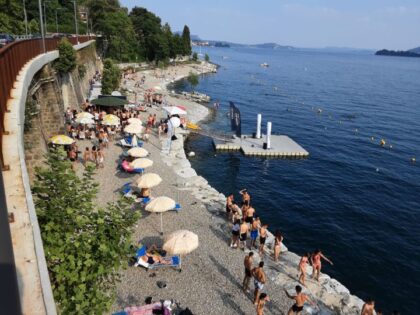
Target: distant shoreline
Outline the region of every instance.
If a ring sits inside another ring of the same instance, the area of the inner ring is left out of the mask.
[[[388,50],[384,49],[376,52],[375,55],[380,56],[388,56],[405,57],[409,57],[420,58],[420,54],[415,53],[410,51],[400,51]]]

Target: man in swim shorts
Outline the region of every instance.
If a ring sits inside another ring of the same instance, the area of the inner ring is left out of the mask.
[[[302,293],[302,287],[298,285],[295,288],[296,292],[296,296],[292,296],[288,293],[286,289],[285,290],[286,295],[291,299],[295,300],[295,304],[289,309],[288,314],[289,315],[300,315],[303,309],[304,304],[306,301],[314,305],[317,303],[312,302],[306,295]]]
[[[244,258],[245,276],[243,282],[243,288],[244,292],[249,292],[249,283],[252,276],[253,257],[254,253],[252,251]]]
[[[263,224],[260,228],[259,235],[260,233],[260,241],[259,252],[260,256],[263,256],[264,254],[264,246],[266,241],[267,235],[267,230],[268,226],[267,224]]]
[[[240,226],[240,247],[245,250],[247,238],[247,234],[249,229],[248,224],[244,221],[243,221]]]
[[[259,233],[258,232],[261,223],[259,218],[258,216],[252,221],[251,225],[251,229],[250,234],[251,241],[250,248],[254,247],[257,248],[256,245],[256,240],[258,236]]]
[[[254,278],[254,283],[255,287],[254,294],[254,304],[257,305],[260,292],[264,287],[264,285],[266,281],[266,277],[265,273],[263,269],[264,265],[264,261],[260,261],[259,265],[252,270],[252,274]]]

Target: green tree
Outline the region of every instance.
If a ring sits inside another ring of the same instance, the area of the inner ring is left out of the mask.
[[[189,76],[188,74],[187,80],[191,87],[194,92],[195,87],[197,86],[199,82],[199,78],[198,75],[192,72],[189,72]]]
[[[61,39],[58,45],[59,56],[57,60],[56,60],[54,64],[54,68],[60,73],[68,73],[74,70],[76,66],[76,53],[72,45],[67,39],[68,38],[65,38]]]
[[[210,61],[210,58],[208,54],[206,52],[205,57],[205,61],[208,62]]]
[[[130,241],[132,233],[132,228],[138,217],[126,201],[122,199],[114,203],[110,203],[104,208],[98,208],[95,201],[98,185],[93,180],[93,166],[88,166],[80,177],[73,171],[69,161],[63,159],[64,149],[53,150],[48,154],[45,167],[36,169],[36,177],[33,189],[38,219],[40,225],[49,273],[55,300],[61,314],[102,314],[108,311],[113,302],[115,284],[119,279],[118,271],[126,263],[130,253]]]
[[[182,36],[183,43],[184,47],[184,55],[191,55],[192,50],[191,48],[191,44],[190,31],[188,26],[186,24],[183,29]]]
[[[192,57],[193,61],[197,62],[198,60],[198,55],[195,51],[192,55]]]
[[[179,56],[184,55],[184,48],[183,41],[181,36],[177,34],[175,34],[173,38],[174,52],[175,56]]]
[[[102,82],[102,94],[108,95],[112,93],[112,91],[113,91],[119,88],[121,75],[120,70],[110,59],[105,59],[103,63],[104,66],[102,78],[101,84]]]

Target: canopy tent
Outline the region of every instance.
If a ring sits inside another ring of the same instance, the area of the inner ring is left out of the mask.
[[[104,96],[106,97],[101,97],[91,101],[91,104],[107,107],[114,107],[123,106],[129,103],[128,102],[128,101],[123,99],[119,97],[111,96]]]

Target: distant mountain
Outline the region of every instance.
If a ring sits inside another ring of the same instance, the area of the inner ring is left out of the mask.
[[[290,46],[283,46],[276,43],[265,43],[261,44],[249,45],[249,46],[258,48],[271,49],[276,49],[274,50],[281,49],[294,49],[294,47]]]
[[[396,51],[383,49],[383,50],[378,51],[374,54],[376,55],[385,56],[392,56],[409,57],[419,57],[420,59],[420,53],[416,53],[411,50],[407,51]]]
[[[411,52],[415,53],[420,54],[420,47],[416,47],[418,48],[414,48],[407,51]]]

